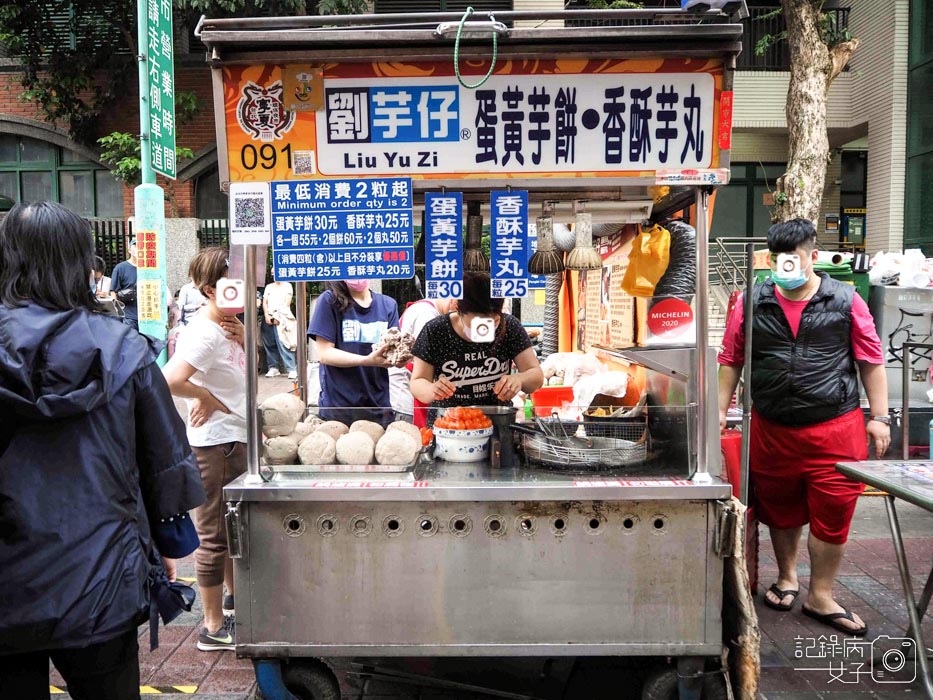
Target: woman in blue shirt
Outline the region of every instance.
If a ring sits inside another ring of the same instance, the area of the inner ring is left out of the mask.
[[[326,420],[338,420],[348,424],[361,419],[371,420],[387,425],[394,417],[390,405],[388,367],[396,366],[387,361],[382,350],[374,351],[373,346],[389,328],[397,328],[399,320],[397,304],[392,298],[370,291],[368,279],[328,283],[316,306],[308,328],[308,336],[314,340],[320,364],[321,393],[319,399],[319,415]]]

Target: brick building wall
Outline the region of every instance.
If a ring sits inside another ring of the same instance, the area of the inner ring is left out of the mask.
[[[176,55],[176,92],[188,91],[195,93],[198,99],[199,111],[192,120],[177,127],[177,146],[190,148],[195,152],[195,160],[205,159],[216,162],[214,147],[216,141],[211,84],[211,73],[202,55]],[[14,65],[8,64],[0,68],[0,133],[12,130],[14,121],[17,128],[38,127],[50,127],[34,103],[25,102],[20,99],[22,88]],[[133,73],[128,81],[123,99],[110,105],[110,111],[100,122],[96,135],[101,136],[117,131],[139,134],[138,84]],[[166,201],[166,217],[193,217],[197,215],[195,197],[195,176],[186,176],[184,169],[193,162],[185,160],[178,163],[180,178],[173,183],[160,176],[156,179],[175,202]],[[59,127],[57,133],[47,132],[48,140],[65,147],[77,147]],[[133,187],[125,187],[123,192],[124,214],[129,217],[133,212]],[[93,144],[88,146],[99,162],[99,147]]]

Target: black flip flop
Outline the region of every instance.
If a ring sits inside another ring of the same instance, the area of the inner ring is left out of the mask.
[[[867,625],[863,625],[860,629],[852,629],[838,622],[838,620],[845,619],[854,622],[854,618],[851,612],[845,609],[841,612],[825,614],[818,613],[803,606],[802,608],[803,614],[821,623],[829,626],[847,635],[858,637],[865,637],[868,629]]]
[[[794,607],[800,590],[793,590],[789,589],[785,590],[779,589],[776,582],[769,587],[768,591],[772,593],[779,598],[779,603],[774,603],[765,596],[762,596],[763,602],[769,608],[782,612],[790,611]],[[786,604],[781,601],[787,596],[792,596],[791,602]]]

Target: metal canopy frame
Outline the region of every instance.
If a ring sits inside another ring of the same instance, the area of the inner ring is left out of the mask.
[[[676,9],[593,10],[478,12],[465,22],[459,49],[459,60],[490,59],[490,36],[497,34],[499,61],[572,58],[593,60],[650,59],[710,59],[723,62],[722,90],[731,92],[736,58],[741,51],[743,26],[722,12],[689,13]],[[194,33],[208,48],[207,60],[214,73],[215,104],[223,104],[223,81],[219,74],[224,66],[249,64],[410,62],[415,61],[454,61],[454,36],[464,16],[459,13],[406,13],[402,14],[212,19],[202,17]],[[412,180],[416,194],[447,188],[455,189],[474,199],[497,187],[514,186],[528,190],[531,202],[585,200],[605,202],[653,199],[648,190],[658,182],[653,170],[637,176],[596,178],[578,177],[504,180],[491,171],[486,178]],[[708,375],[707,250],[703,244],[697,246],[696,330],[697,342],[693,383],[701,408],[697,413],[697,459],[695,483],[709,483],[709,466],[720,450],[707,435],[713,423],[704,406],[712,383]],[[674,188],[658,208],[668,212],[693,204],[697,209],[697,241],[706,241],[709,185],[693,185],[684,189]],[[216,116],[220,173],[227,174],[225,116],[221,109]],[[250,479],[258,482],[258,440],[252,439],[249,457]],[[719,168],[729,168],[729,148],[720,150]],[[567,21],[595,22],[598,26],[564,26]],[[740,16],[745,2],[738,3]]]
[[[673,9],[616,10],[588,10],[485,12],[477,12],[464,25],[464,40],[468,43],[488,41],[488,35],[494,31],[511,44],[542,41],[587,41],[587,49],[595,49],[598,43],[624,41],[637,44],[664,41],[664,47],[645,47],[655,55],[660,51],[672,51],[681,56],[704,50],[721,53],[725,50],[741,51],[742,26],[719,11],[696,13]],[[277,46],[313,41],[318,46],[337,41],[344,48],[348,42],[397,48],[399,43],[436,45],[448,39],[452,22],[454,31],[463,17],[462,13],[444,12],[284,17],[278,18],[236,18],[214,19],[201,17],[194,34],[211,50],[229,44]],[[566,21],[601,22],[598,26],[563,26]],[[526,23],[530,25],[504,26],[508,23]]]
[[[717,9],[702,13],[660,9],[476,12],[466,23],[458,54],[461,61],[489,60],[491,33],[498,34],[498,59],[548,60],[553,58],[614,60],[647,58],[716,59],[724,61],[723,91],[731,91],[736,58],[742,49],[742,26]],[[445,12],[255,18],[200,19],[194,34],[208,47],[207,61],[215,71],[231,65],[315,62],[332,63],[434,61],[452,61],[455,30],[462,18],[462,13]],[[529,190],[529,202],[581,200],[611,202],[653,199],[647,189],[657,183],[648,173],[644,177],[554,178],[536,181],[533,186],[516,178],[509,183]],[[478,196],[504,184],[492,172],[488,178],[412,180],[418,199],[427,191],[449,188]],[[222,175],[228,172],[223,114],[217,114],[218,160]],[[591,21],[599,26],[564,26],[567,21]],[[729,150],[720,153],[720,167],[729,168]],[[215,92],[222,81],[214,79]]]

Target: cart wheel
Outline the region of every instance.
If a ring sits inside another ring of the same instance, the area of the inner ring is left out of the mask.
[[[293,661],[283,667],[283,678],[286,688],[300,700],[341,700],[341,694],[338,681],[331,669],[323,663],[313,660]],[[263,693],[257,688],[255,694],[255,700],[264,700]]]
[[[641,700],[678,700],[678,681],[677,670],[672,667],[665,666],[650,673],[643,683]],[[718,672],[704,677],[702,696],[703,700],[727,700],[728,696],[724,676]]]

